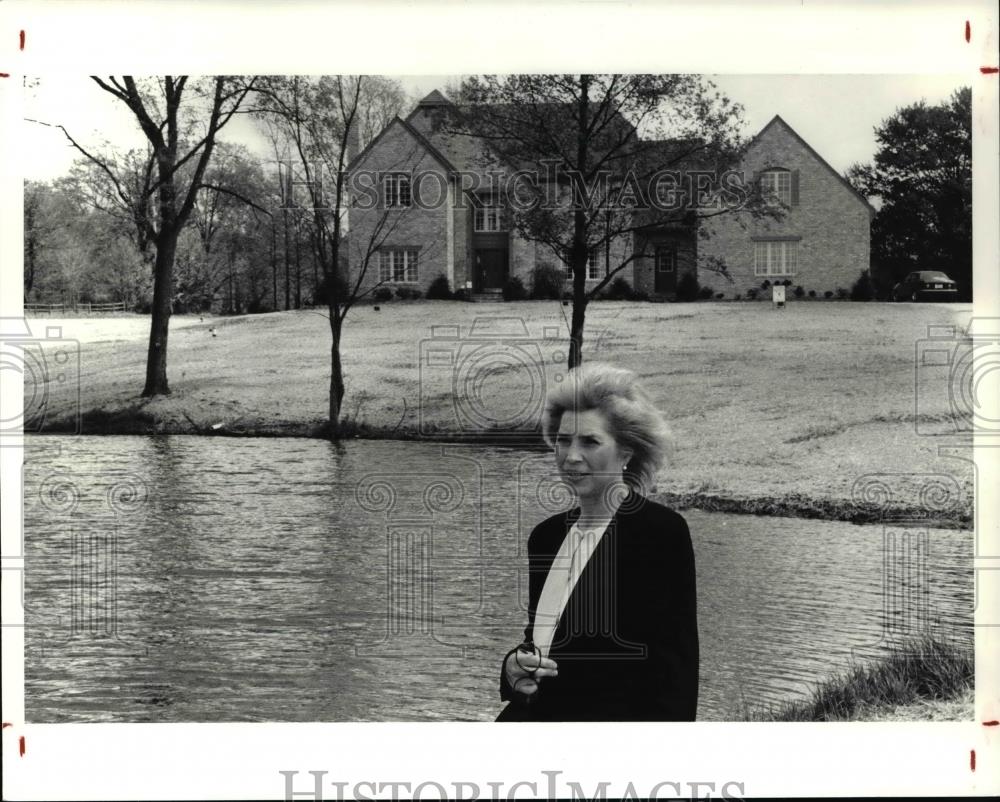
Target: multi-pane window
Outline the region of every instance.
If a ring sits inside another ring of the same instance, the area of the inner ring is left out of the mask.
[[[791,205],[791,173],[786,170],[768,170],[759,175],[761,195],[774,197],[784,205]]]
[[[379,278],[381,282],[416,282],[418,278],[417,264],[418,260],[418,251],[414,249],[384,249],[380,251]]]
[[[503,231],[502,208],[497,199],[490,197],[480,197],[474,209],[474,231],[479,232],[498,232]]]
[[[798,241],[792,240],[761,240],[755,242],[754,259],[754,268],[756,276],[795,276],[797,269]]]
[[[600,264],[600,258],[598,249],[592,249],[588,256],[586,278],[589,281],[595,281],[603,278]],[[571,266],[566,266],[566,279],[573,280],[573,271]]]
[[[598,251],[595,249],[589,253],[587,265],[587,280],[597,280],[602,277],[600,268]]]
[[[384,181],[384,204],[386,208],[392,208],[397,207],[402,208],[409,207],[412,200],[410,178],[407,174],[390,174],[385,176]]]
[[[656,271],[660,273],[673,273],[676,269],[677,253],[674,248],[666,246],[657,246],[655,254],[655,263]]]

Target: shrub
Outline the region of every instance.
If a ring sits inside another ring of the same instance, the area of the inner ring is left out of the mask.
[[[746,293],[746,298],[749,300],[756,300],[758,292],[757,288],[750,288]]]
[[[734,296],[734,300],[738,301],[741,300],[741,294],[739,293],[735,293]]]
[[[565,272],[549,264],[544,264],[535,268],[532,275],[532,281],[531,298],[538,300],[558,300],[562,295],[565,278]]]
[[[832,298],[834,293],[832,291],[828,290],[824,292],[824,298],[828,299]]]
[[[679,301],[689,302],[697,299],[699,292],[699,285],[696,277],[693,272],[686,272],[678,281],[676,289],[676,299]]]
[[[849,291],[842,287],[837,287],[836,292],[837,298],[840,300],[844,300],[849,299],[850,295]]]
[[[780,283],[787,287],[792,285],[791,279],[787,279]]]
[[[646,302],[650,301],[650,297],[648,293],[642,290],[632,289],[631,300],[635,301],[639,301]]]
[[[606,293],[607,300],[631,300],[634,296],[633,290],[627,280],[621,276],[617,276],[611,283]]]
[[[801,298],[806,294],[804,289],[801,285],[797,285],[794,290],[794,294],[796,298]]]
[[[708,287],[701,287],[699,291],[698,297],[702,300],[710,300],[713,296],[713,292],[712,288]]]
[[[725,294],[721,292],[715,294],[715,299],[718,300],[722,300],[725,296]]]
[[[464,288],[460,288],[453,293],[452,299],[456,301],[468,301],[471,299],[471,295],[470,291]]]
[[[809,290],[808,293],[808,297],[812,298],[816,298],[816,291],[814,290]]]
[[[375,289],[372,294],[373,300],[379,302],[386,302],[391,300],[393,296],[393,292],[391,288],[383,286]]]
[[[425,297],[430,300],[449,300],[453,298],[447,278],[443,273],[435,278],[429,286]]]
[[[502,289],[502,296],[505,301],[518,301],[527,299],[527,292],[520,278],[516,276],[510,276],[507,280]]]
[[[761,287],[762,290],[767,290],[771,285],[770,280],[766,280],[762,282]]]
[[[396,297],[402,300],[413,300],[421,297],[421,291],[407,286],[398,286],[395,292]]]
[[[870,301],[874,299],[875,294],[875,290],[868,271],[861,271],[851,290],[850,298],[854,301]]]

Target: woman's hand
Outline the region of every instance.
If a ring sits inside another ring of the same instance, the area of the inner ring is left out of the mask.
[[[558,667],[554,660],[543,657],[537,649],[527,650],[523,643],[516,651],[510,654],[505,663],[505,670],[508,682],[514,691],[528,697],[533,696],[538,690],[538,683],[542,678],[558,676]]]

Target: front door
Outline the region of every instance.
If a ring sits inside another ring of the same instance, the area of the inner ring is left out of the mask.
[[[671,246],[660,245],[656,247],[654,265],[654,289],[656,294],[668,294],[676,292],[677,256],[676,249]]]
[[[507,278],[507,251],[502,249],[477,249],[475,258],[476,262],[474,289],[478,291],[501,290]]]

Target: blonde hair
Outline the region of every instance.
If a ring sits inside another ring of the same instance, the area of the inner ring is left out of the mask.
[[[570,370],[564,379],[548,392],[542,418],[542,434],[547,444],[554,447],[555,439],[563,414],[568,411],[577,412],[592,410],[600,412],[606,420],[610,431],[619,447],[632,451],[623,479],[631,489],[642,492],[651,487],[658,469],[665,463],[671,444],[670,432],[663,417],[639,382],[635,372],[603,363],[587,363]]]

